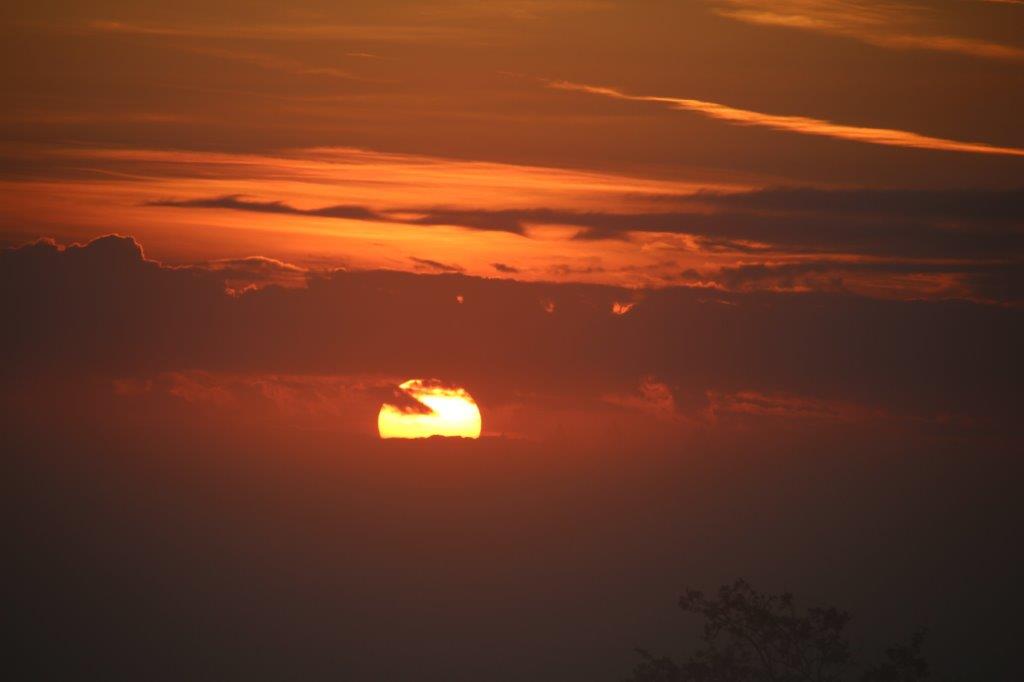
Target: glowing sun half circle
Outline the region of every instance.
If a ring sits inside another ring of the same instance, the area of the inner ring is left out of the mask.
[[[447,386],[436,380],[412,379],[400,384],[395,403],[383,403],[378,416],[378,430],[381,438],[424,438],[435,436],[478,438],[481,433],[481,415],[478,407],[471,395],[464,388]]]

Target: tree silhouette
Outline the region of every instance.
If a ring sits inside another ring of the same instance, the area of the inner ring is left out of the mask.
[[[855,659],[845,632],[850,615],[834,607],[815,607],[800,611],[796,608],[792,594],[760,594],[742,579],[720,588],[716,598],[705,597],[700,591],[690,590],[680,598],[679,605],[684,611],[703,617],[704,628],[699,647],[682,663],[638,649],[642,659],[626,682],[843,682],[857,680],[861,682],[916,682],[929,679],[928,665],[921,655],[923,633],[916,633],[909,643],[887,648],[884,661],[868,665]]]

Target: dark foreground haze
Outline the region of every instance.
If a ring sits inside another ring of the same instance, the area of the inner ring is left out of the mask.
[[[640,449],[628,439],[611,439],[605,449],[581,451],[563,442],[529,443],[492,439],[470,442],[383,443],[319,432],[249,428],[243,433],[209,421],[142,426],[135,415],[118,415],[116,422],[61,432],[19,429],[7,446],[15,461],[5,473],[23,550],[12,561],[19,632],[49,653],[33,665],[63,677],[84,670],[127,679],[596,679],[620,679],[637,661],[633,646],[681,655],[691,647],[698,629],[676,612],[675,599],[685,585],[716,586],[723,576],[745,575],[770,589],[798,589],[803,598],[844,606],[854,612],[854,642],[873,650],[925,626],[931,630],[926,654],[937,669],[997,680],[1014,667],[1017,569],[1011,562],[1020,510],[1014,449],[943,443],[921,432],[866,438],[850,429],[826,429],[812,436],[770,428],[725,441],[709,434]]]

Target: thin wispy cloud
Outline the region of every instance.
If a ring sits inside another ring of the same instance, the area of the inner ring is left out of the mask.
[[[415,257],[410,257],[411,261],[416,264],[417,268],[431,270],[448,273],[464,272],[464,268],[458,265],[454,264],[445,263],[430,259]]]
[[[365,204],[416,207],[429,204],[490,206],[499,203],[505,207],[532,207],[540,204],[574,209],[595,209],[612,204],[620,207],[659,204],[655,197],[691,194],[702,191],[737,191],[753,188],[751,182],[730,182],[716,175],[705,178],[696,171],[691,179],[661,179],[595,170],[456,159],[438,156],[388,152],[348,147],[320,147],[296,149],[270,154],[70,146],[46,148],[27,147],[18,152],[20,158],[49,157],[82,165],[144,176],[159,184],[189,172],[230,184],[239,181],[245,184],[222,194],[268,193],[278,181],[302,189],[303,196],[312,203],[337,199],[337,186],[346,185],[352,200]],[[167,194],[177,194],[176,188],[168,188]]]
[[[424,16],[465,18],[476,17],[521,20],[534,20],[553,15],[577,14],[612,10],[616,6],[612,0],[490,0],[486,3],[475,0],[458,0],[460,1],[440,4],[418,10]]]
[[[865,2],[861,0],[718,0],[713,11],[720,16],[747,23],[799,29],[841,36],[884,48],[924,50],[957,53],[976,57],[1011,60],[1024,60],[1024,48],[985,40],[933,32],[926,27],[929,16],[919,7],[905,4]],[[997,1],[1019,4],[1008,0]]]
[[[441,26],[374,25],[365,24],[239,25],[214,25],[188,24],[176,25],[132,23],[113,20],[94,20],[86,23],[82,29],[87,32],[179,38],[268,40],[287,41],[304,40],[349,40],[383,42],[420,42],[454,38],[462,33],[457,29]]]
[[[736,125],[762,127],[770,129],[878,145],[955,152],[1015,156],[1024,156],[1024,148],[1001,146],[980,142],[960,141],[928,136],[902,130],[846,125],[809,117],[769,114],[696,99],[633,95],[614,88],[559,81],[550,83],[549,87],[565,90],[582,92],[616,99],[666,104],[673,108],[697,112],[712,118],[725,121]]]
[[[232,50],[209,47],[185,47],[187,51],[226,60],[252,65],[265,70],[276,71],[298,75],[321,76],[346,80],[364,80],[348,71],[334,67],[326,66],[314,66],[292,58],[278,55],[256,52]]]

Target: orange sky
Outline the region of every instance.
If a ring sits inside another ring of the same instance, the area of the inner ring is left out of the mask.
[[[0,3],[0,474],[16,542],[8,553],[17,635],[11,666],[51,679],[618,681],[696,643],[676,607],[680,591],[746,578],[759,589],[851,609],[852,650],[878,653],[925,625],[937,679],[1015,679],[1020,671],[1018,538],[1024,509],[1022,402],[1024,329],[1024,1],[968,0],[18,0]],[[19,654],[47,651],[18,667]]]
[[[0,228],[5,244],[18,244],[43,236],[78,242],[110,232],[136,235],[151,256],[171,263],[199,263],[251,256],[274,258],[307,270],[340,267],[451,271],[528,280],[585,281],[638,287],[688,285],[737,288],[733,271],[812,269],[815,276],[773,277],[743,287],[801,290],[842,287],[870,296],[991,299],[968,282],[978,270],[1004,271],[1019,264],[1021,209],[1019,191],[1024,143],[1016,116],[1023,104],[1021,9],[1010,3],[972,2],[894,5],[842,0],[651,2],[642,7],[602,0],[512,0],[483,4],[448,0],[432,2],[307,3],[288,9],[254,5],[241,20],[222,4],[44,3],[5,11],[3,140],[0,144]],[[877,210],[848,211],[827,198],[834,192],[888,192]],[[758,192],[782,188],[816,190],[822,204],[760,202]],[[943,214],[946,191],[958,209]]]

